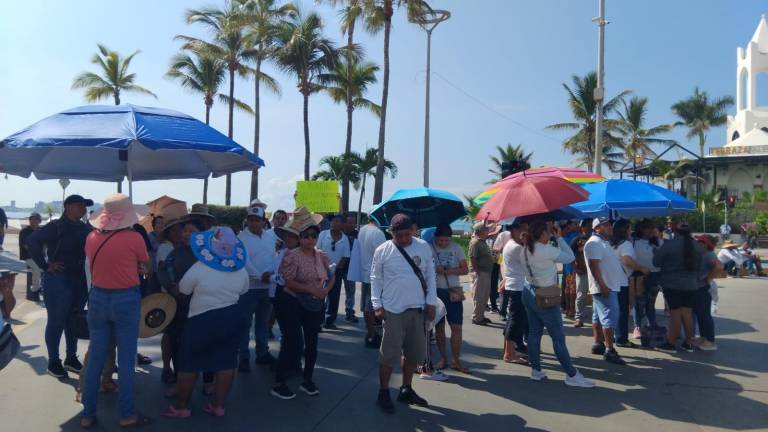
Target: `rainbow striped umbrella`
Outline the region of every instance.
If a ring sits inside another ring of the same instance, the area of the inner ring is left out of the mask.
[[[522,177],[544,176],[557,177],[579,185],[603,181],[605,178],[601,176],[585,170],[575,168],[559,167],[541,167],[537,168],[533,168],[513,174],[492,185],[488,189],[481,193],[474,199],[474,203],[478,205],[483,205],[504,185],[510,181]]]

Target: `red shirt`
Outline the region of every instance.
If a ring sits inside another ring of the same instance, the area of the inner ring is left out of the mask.
[[[139,286],[139,263],[149,261],[149,255],[144,241],[140,234],[132,230],[122,230],[124,231],[102,233],[98,231],[92,231],[87,238],[85,248],[86,255],[89,263],[93,264],[95,254],[104,241],[111,236],[113,237],[101,248],[95,261],[95,266],[91,264],[92,270],[92,283],[94,287],[109,289],[124,289]]]

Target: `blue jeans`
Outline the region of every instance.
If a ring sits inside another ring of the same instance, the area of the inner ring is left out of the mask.
[[[715,330],[714,321],[711,312],[712,299],[708,283],[707,285],[699,288],[696,294],[696,305],[694,312],[699,328],[700,336],[713,343],[715,342]]]
[[[91,291],[87,318],[90,332],[89,359],[85,374],[86,374],[82,399],[85,417],[93,417],[96,413],[98,394],[101,380],[100,378],[113,338],[116,342],[118,355],[119,405],[122,419],[134,415],[134,376],[140,315],[141,296],[139,286],[128,289],[112,290],[94,287]]]
[[[528,345],[528,353],[529,359],[532,369],[539,371],[541,370],[540,356],[541,354],[541,339],[543,335],[543,331],[545,326],[550,336],[555,353],[558,360],[568,376],[574,376],[577,372],[576,368],[574,367],[565,342],[565,338],[560,307],[553,307],[545,309],[540,308],[536,302],[534,289],[530,288],[525,288],[522,295],[523,303],[525,307],[527,315],[529,332],[527,341]]]
[[[326,299],[326,316],[325,321],[328,325],[333,323],[337,320],[341,287],[344,277],[342,273],[338,273],[335,278],[333,287],[330,290]]]
[[[250,358],[249,352],[250,330],[252,324],[254,329],[255,349],[256,358],[262,357],[269,354],[268,337],[268,333],[269,321],[271,316],[272,304],[269,298],[269,293],[267,289],[251,289],[240,297],[239,303],[243,308],[248,318],[247,330],[244,334],[240,344],[239,353],[239,357],[241,361],[248,361]]]
[[[43,277],[44,300],[47,311],[47,321],[45,331],[45,342],[47,347],[49,362],[61,360],[59,349],[62,334],[65,334],[66,348],[66,354],[68,358],[76,356],[77,348],[77,340],[72,334],[69,324],[69,319],[75,310],[79,310],[84,307],[85,299],[85,288],[82,281],[78,281],[68,275],[54,274],[46,272]]]
[[[344,279],[345,295],[345,310],[347,316],[353,316],[355,312],[354,309],[355,304],[356,282],[354,281]]]
[[[645,289],[643,295],[637,296],[634,311],[634,321],[635,327],[642,328],[643,317],[647,319],[649,327],[653,328],[657,327],[655,304],[660,290],[659,281],[659,272],[652,272],[647,275],[645,279]]]
[[[618,295],[619,303],[619,319],[618,326],[615,337],[617,343],[623,344],[628,342],[629,326],[629,287],[626,286],[621,287]]]

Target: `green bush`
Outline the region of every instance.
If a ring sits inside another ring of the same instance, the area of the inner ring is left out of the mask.
[[[768,234],[768,212],[757,212],[754,218],[754,222],[758,227],[758,234]]]
[[[246,218],[247,214],[247,208],[238,206],[229,206],[209,205],[209,212],[217,219],[217,225],[230,227],[237,233],[241,231],[243,226],[243,222]]]

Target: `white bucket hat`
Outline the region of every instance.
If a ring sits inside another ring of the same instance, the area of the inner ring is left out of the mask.
[[[139,222],[139,219],[148,212],[147,207],[142,205],[134,205],[129,197],[120,193],[107,196],[104,201],[104,206],[91,217],[90,222],[93,227],[100,230],[112,231],[131,227]]]

